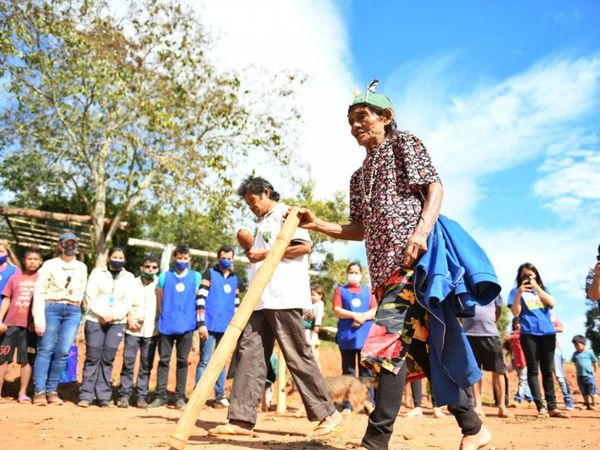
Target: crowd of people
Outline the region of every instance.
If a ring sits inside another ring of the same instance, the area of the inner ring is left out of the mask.
[[[462,432],[461,450],[477,449],[490,443],[491,434],[483,423],[481,369],[492,372],[499,417],[510,417],[507,407],[509,393],[500,337],[496,324],[503,302],[492,264],[477,243],[455,222],[440,214],[444,191],[436,169],[423,143],[410,133],[397,129],[391,100],[374,90],[374,82],[365,93],[356,96],[346,112],[352,135],[367,152],[363,164],[351,177],[349,223],[339,224],[319,219],[310,209],[299,208],[300,223],[241,334],[235,357],[235,374],[230,394],[226,396],[224,370],[215,385],[215,404],[228,408],[227,421],[208,430],[210,435],[253,435],[276,340],[310,419],[316,422],[315,436],[329,435],[352,410],[348,401],[337,407],[331,400],[318,364],[319,337],[325,308],[323,288],[309,283],[308,256],[313,249],[309,230],[337,239],[365,241],[371,287],[364,285],[361,264],[351,263],[347,268],[347,282],[335,289],[331,310],[338,320],[337,335],[343,374],[376,378],[369,396],[372,405],[363,439],[355,449],[388,449],[406,385],[412,383],[416,409],[420,407],[421,379],[428,378],[435,407],[447,406]],[[190,268],[190,248],[181,244],[174,250],[171,268],[159,274],[159,261],[151,255],[144,258],[137,277],[124,268],[126,257],[123,247],[110,249],[107,266],[94,269],[88,277],[86,266],[76,258],[78,237],[66,232],[58,240],[59,255],[43,263],[40,251],[32,247],[25,252],[22,272],[6,241],[0,243],[0,284],[3,300],[0,310],[0,389],[7,363],[15,358],[22,368],[18,401],[38,405],[62,403],[56,389],[83,315],[86,352],[78,406],[113,407],[111,379],[116,351],[124,337],[124,358],[117,405],[155,408],[168,405],[167,386],[169,363],[174,350],[176,357],[176,386],[173,407],[185,408],[188,362],[195,331],[201,342],[196,381],[201,377],[211,354],[239,305],[238,280],[232,269],[234,249],[225,245],[217,251],[218,263],[202,274]],[[559,380],[567,410],[573,408],[572,397],[562,369],[562,352],[558,371],[556,334],[563,326],[551,314],[555,301],[534,265],[526,263],[521,265],[507,303],[514,316],[513,331],[506,340],[519,381],[514,402],[534,401],[540,418],[569,416],[558,407],[554,390],[554,376]],[[250,262],[249,278],[251,282],[272,249],[289,211],[272,184],[262,177],[248,176],[237,191],[259,221],[254,243],[244,251]],[[573,338],[578,385],[587,408],[594,408],[596,357],[586,347],[586,339],[578,335]],[[600,261],[589,275],[586,288],[589,299],[600,301]],[[148,380],[158,348],[157,384],[154,398],[150,402]],[[27,397],[26,387],[33,371],[34,399]],[[139,353],[141,366],[134,384],[134,368]],[[541,369],[544,399],[537,381]]]
[[[65,368],[70,349],[83,322],[86,349],[78,405],[85,408],[94,403],[101,407],[113,407],[112,370],[118,347],[124,341],[123,362],[116,406],[126,408],[135,400],[137,407],[159,407],[167,404],[167,383],[170,359],[174,346],[177,360],[175,407],[183,410],[185,406],[188,361],[193,335],[197,331],[201,342],[198,379],[239,304],[238,276],[231,270],[235,248],[225,245],[217,251],[218,264],[202,274],[190,268],[190,250],[185,244],[175,247],[171,269],[159,274],[159,260],[150,254],[144,257],[137,277],[124,268],[126,255],[123,248],[115,247],[110,250],[107,266],[92,269],[88,277],[86,265],[76,259],[78,237],[68,231],[58,238],[58,256],[43,262],[41,249],[30,247],[23,255],[23,269],[6,241],[0,242],[0,280],[3,300],[0,309],[0,393],[8,363],[15,361],[22,366],[18,402],[42,405],[63,403],[57,392],[61,375]],[[159,358],[155,399],[149,403],[149,380],[157,349]],[[224,393],[224,372],[215,387],[216,401],[228,406]],[[34,398],[27,397],[27,389],[33,371]],[[139,354],[139,370],[134,384],[134,370]]]

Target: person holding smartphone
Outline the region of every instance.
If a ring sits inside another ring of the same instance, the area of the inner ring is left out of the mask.
[[[556,332],[550,316],[550,311],[554,306],[555,300],[548,292],[536,267],[530,263],[524,263],[518,269],[516,279],[517,287],[512,290],[509,296],[508,305],[511,309],[514,316],[519,318],[521,329],[520,340],[527,364],[527,377],[529,386],[538,411],[538,418],[545,418],[550,417],[565,418],[569,417],[566,413],[558,409],[554,389],[553,375],[554,365],[554,355],[556,343]],[[541,367],[541,371],[546,404],[542,398],[538,381],[538,374]]]
[[[598,249],[597,261],[593,269],[589,273],[586,280],[586,295],[588,299],[595,301],[600,301],[600,245]]]

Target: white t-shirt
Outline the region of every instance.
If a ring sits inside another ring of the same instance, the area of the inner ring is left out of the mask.
[[[254,310],[271,309],[288,309],[299,308],[304,310],[311,308],[308,254],[301,257],[290,259],[285,258],[280,261],[256,306]],[[259,249],[270,249],[278,236],[285,220],[284,216],[289,208],[285,204],[278,203],[269,213],[264,216],[258,226],[253,247]],[[312,244],[308,231],[298,227],[290,240],[301,240]],[[256,273],[264,261],[251,264],[249,273],[250,281],[254,279]]]

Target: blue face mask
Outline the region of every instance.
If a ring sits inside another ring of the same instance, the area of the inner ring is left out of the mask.
[[[232,260],[228,259],[219,259],[219,266],[224,269],[228,269],[231,268],[232,264]]]
[[[176,268],[181,271],[182,271],[188,268],[189,265],[189,261],[182,262],[178,261],[175,261],[174,263]]]
[[[112,269],[116,271],[121,270],[124,264],[124,261],[113,260],[109,260],[109,269]]]
[[[4,264],[7,260],[8,258],[8,254],[0,256],[0,264]]]

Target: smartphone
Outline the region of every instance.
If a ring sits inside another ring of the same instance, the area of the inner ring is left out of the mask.
[[[598,247],[597,261],[600,261],[600,244]]]
[[[531,286],[531,282],[529,277],[525,277],[525,276],[521,278],[521,285],[524,286],[530,287]]]

